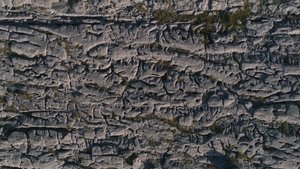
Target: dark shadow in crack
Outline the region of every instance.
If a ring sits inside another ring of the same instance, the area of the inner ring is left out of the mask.
[[[233,164],[229,157],[226,156],[219,152],[214,150],[211,150],[207,152],[206,155],[209,161],[218,169],[234,169],[238,168],[237,166]]]

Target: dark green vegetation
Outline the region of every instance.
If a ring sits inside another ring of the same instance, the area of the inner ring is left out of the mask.
[[[175,12],[172,10],[165,10],[161,9],[154,12],[154,20],[158,21],[158,24],[169,24],[175,22],[189,22],[193,24],[194,25],[204,24],[205,28],[200,30],[196,30],[197,33],[209,33],[215,31],[216,31],[216,24],[218,23],[222,25],[222,29],[221,30],[222,32],[229,31],[239,31],[244,29],[247,18],[251,15],[251,9],[249,1],[245,1],[244,7],[242,7],[236,11],[235,12],[223,11],[204,11],[203,13],[195,15],[183,14],[179,14]]]
[[[163,24],[170,23],[174,22],[178,20],[178,17],[176,13],[170,10],[160,10],[162,9],[155,11],[154,15],[154,19],[157,21],[158,21],[159,24]]]
[[[200,38],[200,41],[206,45],[212,44],[214,43],[212,35],[214,33],[218,33],[222,34],[230,32],[239,32],[244,30],[247,20],[251,13],[251,4],[246,0],[244,6],[235,11],[221,10],[223,11],[205,11],[199,14],[180,14],[171,8],[165,9],[161,9],[154,11],[153,19],[160,25],[169,24],[179,22],[187,23],[191,23],[193,27],[193,33]],[[140,3],[136,5],[137,12],[145,14],[146,10],[143,5]]]
[[[210,130],[216,133],[220,133],[219,134],[223,133],[224,129],[219,123],[218,125],[216,121],[215,123],[214,123],[210,126],[209,127]]]
[[[223,26],[223,31],[234,30],[240,30],[244,28],[246,21],[246,20],[250,15],[251,11],[249,5],[248,5],[241,9],[237,10],[236,12],[220,11],[206,11],[202,13],[197,15],[193,15],[177,14],[174,12],[166,10],[160,10],[156,11],[154,15],[154,19],[160,24],[166,24],[174,22],[190,22],[195,25],[202,24],[206,25],[205,26],[207,31],[209,31],[215,29],[215,24],[219,23]]]
[[[288,123],[287,121],[282,121],[284,122],[277,122],[276,125],[279,132],[287,136],[299,136],[300,134],[300,126],[299,126],[295,124]]]
[[[137,11],[137,12],[142,13],[140,14],[146,13],[147,10],[146,9],[143,4],[144,3],[137,3],[136,2],[135,7]]]

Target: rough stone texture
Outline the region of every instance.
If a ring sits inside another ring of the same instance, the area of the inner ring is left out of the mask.
[[[300,167],[300,116],[299,112],[300,100],[300,0],[184,0],[72,0],[0,0],[0,56],[0,110],[0,167],[5,168],[135,168],[149,169],[154,168],[277,168],[296,169]],[[195,33],[196,28],[205,29],[203,23],[194,23],[191,19],[180,21],[173,18],[157,18],[170,15],[155,15],[160,10],[169,10],[181,16],[196,15],[209,11],[225,11],[234,12],[245,8],[250,5],[250,14],[245,18],[244,27],[224,31],[218,22],[213,24],[215,31],[199,36]]]

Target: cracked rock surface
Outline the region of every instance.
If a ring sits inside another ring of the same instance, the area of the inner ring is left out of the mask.
[[[144,0],[1,0],[0,5],[0,162],[1,168],[22,168],[105,169],[124,168],[128,169],[177,168],[229,169],[234,168],[277,168],[298,169],[300,165],[300,81],[300,0]]]

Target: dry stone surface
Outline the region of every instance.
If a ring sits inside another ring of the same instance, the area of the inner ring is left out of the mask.
[[[0,0],[0,167],[6,169],[30,168],[41,169],[99,169],[157,169],[190,169],[275,168],[298,169],[300,165],[300,21],[300,0]]]

